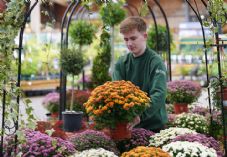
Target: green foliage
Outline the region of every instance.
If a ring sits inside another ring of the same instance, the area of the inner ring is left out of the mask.
[[[36,40],[30,40],[25,44],[24,51],[24,59],[22,62],[22,75],[40,75],[41,73],[42,72],[48,75],[50,73],[57,73],[59,72],[59,68],[55,68],[54,65],[54,61],[59,59],[59,53],[54,52],[57,50],[57,46],[53,44],[41,44]]]
[[[111,59],[111,55],[110,36],[108,32],[104,29],[101,35],[100,43],[98,49],[98,55],[95,57],[92,69],[92,81],[96,87],[97,86],[100,85],[106,82],[111,80],[111,78],[109,74],[109,70]]]
[[[105,25],[106,24],[110,26],[113,26],[118,24],[125,18],[126,14],[124,10],[123,8],[122,10],[122,4],[120,3],[116,3],[111,2],[107,3],[108,4],[102,6],[100,10],[100,14],[102,19]]]
[[[215,20],[218,24],[223,25],[227,23],[226,15],[227,9],[224,4],[224,1],[222,0],[209,0],[208,3],[207,7],[209,15],[209,16],[201,20],[203,20],[203,25],[210,28],[210,30],[214,33],[218,32],[218,25],[213,25],[213,23]]]
[[[17,83],[15,79],[16,78],[16,74],[14,70],[12,65],[12,61],[16,59],[13,57],[13,52],[16,47],[14,38],[15,39],[22,25],[24,20],[24,16],[26,9],[26,5],[24,0],[12,0],[9,2],[7,2],[7,7],[0,15],[0,99],[2,100],[3,94],[2,96],[4,90],[6,93],[5,110],[4,115],[5,113],[6,125],[11,126],[15,125],[14,122],[18,120],[18,116],[23,116],[19,112],[19,106],[15,99],[18,96],[22,97],[23,96],[20,89],[17,87]],[[32,111],[33,110],[28,101],[24,101],[25,109],[27,115],[26,119],[19,117],[21,129],[25,126],[29,127],[29,126],[33,127],[35,123],[34,118]],[[2,102],[0,106],[2,109]],[[2,129],[0,129],[0,132],[2,132]]]
[[[76,75],[80,74],[82,70],[85,65],[85,62],[86,64],[83,54],[79,51],[81,50],[75,49],[63,49],[61,53],[61,66],[63,70],[64,71],[69,74]]]
[[[155,26],[150,27],[148,31],[147,45],[152,49],[156,50],[157,47],[157,51],[167,51],[168,46],[167,43],[167,36],[166,27],[164,26],[158,25],[158,41],[156,41],[156,33]],[[174,43],[173,42],[172,40],[172,36],[170,33],[170,44]]]
[[[85,21],[79,20],[80,21],[73,22],[71,26],[70,27],[69,33],[74,43],[79,44],[80,46],[84,45],[88,45],[91,44],[93,39],[95,35],[96,29],[92,24]]]

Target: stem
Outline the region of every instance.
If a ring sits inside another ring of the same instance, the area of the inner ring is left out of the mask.
[[[74,111],[73,110],[74,96],[74,75],[72,75],[72,85],[71,98],[70,111]]]
[[[110,68],[111,76],[114,70],[114,26],[112,26],[111,29],[111,64]]]

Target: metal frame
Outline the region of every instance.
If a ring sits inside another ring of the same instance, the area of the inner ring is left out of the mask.
[[[218,78],[221,83],[220,87],[221,91],[221,106],[223,129],[223,134],[225,154],[227,153],[227,132],[226,134],[227,128],[225,120],[225,112],[223,104],[223,93],[222,78],[221,60],[220,57],[220,46],[223,46],[223,42],[221,45],[219,42],[220,41],[218,31],[217,33],[216,31],[215,36],[216,43],[209,46],[216,47],[217,51],[218,70]],[[209,79],[208,66],[207,54],[207,50],[206,39],[203,25],[199,10],[197,4],[196,0],[194,0],[195,6],[194,8],[191,3],[191,1],[187,0],[185,0],[193,11],[197,17],[200,23],[202,31],[203,37],[203,43],[205,56],[206,64],[206,74],[208,85],[210,81]],[[208,87],[208,93],[209,109],[211,116],[211,125],[213,120],[212,110],[211,99],[210,93],[210,90]],[[214,26],[218,26],[216,19],[212,19],[212,22]],[[207,10],[207,3],[203,0],[201,0],[202,3]]]
[[[36,0],[34,4],[29,8],[31,1],[29,0],[25,2],[28,9],[25,14],[23,23],[22,24],[20,31],[19,40],[19,44],[18,48],[16,48],[18,51],[18,59],[17,76],[17,87],[20,87],[21,77],[21,57],[23,46],[23,37],[24,31],[26,24],[27,21],[32,11],[38,3],[38,0]],[[10,130],[14,129],[14,131],[9,134],[13,134],[12,135],[18,130],[19,126],[19,115],[17,115],[17,118],[15,122],[14,120],[14,126],[7,126],[7,124],[5,122],[6,119],[5,114],[6,96],[7,94],[5,90],[3,90],[2,111],[2,122],[1,126],[2,130],[1,139],[0,152],[0,156],[3,156],[3,143],[5,131],[6,129]],[[17,110],[19,114],[20,100],[20,96],[18,95],[16,99],[17,105],[18,103],[18,107]],[[17,135],[15,135],[15,150],[17,147]]]

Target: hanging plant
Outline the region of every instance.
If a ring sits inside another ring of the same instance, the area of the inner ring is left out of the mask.
[[[226,19],[227,13],[227,9],[224,4],[224,1],[222,0],[209,0],[207,5],[208,15],[207,17],[201,19],[204,21],[202,21],[204,26],[209,27],[210,29],[213,33],[213,34],[217,32],[218,32],[218,28],[217,24],[216,27],[213,22],[215,21],[216,22],[222,26],[227,23],[227,17]]]
[[[71,26],[70,27],[69,33],[71,37],[73,42],[76,44],[80,45],[80,46],[84,45],[88,45],[92,43],[94,36],[95,38],[96,29],[92,24],[85,21],[79,20],[80,21],[73,22]]]
[[[152,49],[159,51],[167,51],[168,47],[167,42],[167,34],[166,27],[161,25],[158,25],[158,41],[156,41],[156,33],[155,26],[149,28],[148,33],[147,43],[148,47],[150,47]],[[172,44],[172,37],[170,34],[170,44]]]
[[[122,4],[120,3],[116,3],[111,2],[107,3],[101,7],[100,12],[101,17],[105,25],[106,24],[110,26],[113,26],[118,24],[125,18],[126,14],[124,10],[122,8]]]

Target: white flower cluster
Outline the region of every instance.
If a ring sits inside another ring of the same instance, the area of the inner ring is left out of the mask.
[[[195,130],[196,132],[203,133],[208,133],[208,123],[207,119],[203,116],[198,114],[190,113],[183,113],[181,114],[176,116],[174,124],[175,124],[175,126],[179,127],[188,128],[192,130]]]
[[[149,144],[150,142],[149,146],[152,146],[159,147],[163,145],[168,143],[169,141],[173,139],[177,136],[179,135],[190,134],[196,134],[196,132],[187,128],[180,128],[173,127],[163,130],[161,130],[160,133],[156,133],[156,134],[150,137]]]
[[[191,156],[196,157],[217,157],[217,153],[216,152],[213,148],[209,148],[197,142],[180,141],[176,141],[163,146],[162,149],[167,152],[173,157],[187,157]]]
[[[85,150],[81,152],[79,152],[73,155],[72,157],[117,157],[113,152],[105,150],[106,149],[100,148],[96,148],[98,149],[93,149]]]

